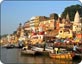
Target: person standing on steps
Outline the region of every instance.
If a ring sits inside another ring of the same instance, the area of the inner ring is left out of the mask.
[[[46,43],[47,42],[43,41],[43,51],[45,51]]]

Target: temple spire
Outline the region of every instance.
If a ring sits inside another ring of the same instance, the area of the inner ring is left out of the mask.
[[[68,21],[70,21],[69,14],[67,12],[66,19]]]
[[[78,10],[75,15],[74,22],[78,22],[76,23],[80,22],[80,16],[78,12]]]

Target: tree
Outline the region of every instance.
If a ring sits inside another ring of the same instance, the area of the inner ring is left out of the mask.
[[[5,37],[7,37],[8,34],[3,34],[5,35],[0,35],[0,38]]]
[[[16,34],[17,32],[18,31],[14,31],[13,34]]]
[[[57,20],[58,18],[58,14],[54,13],[52,13],[51,15],[50,13],[50,18],[53,19]]]
[[[66,7],[61,16],[62,18],[66,18],[67,12],[69,15],[69,17],[71,21],[74,21],[74,17],[77,10],[78,11],[80,15],[81,18],[82,16],[82,6],[77,4],[78,5],[74,5],[67,7]]]
[[[55,16],[55,20],[59,19],[58,18],[58,14],[55,13],[54,16]]]

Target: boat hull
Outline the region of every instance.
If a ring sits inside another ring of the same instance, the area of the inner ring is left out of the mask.
[[[35,55],[35,51],[29,50],[23,50],[22,49],[21,54],[31,55]]]
[[[49,55],[51,58],[58,59],[63,59],[72,60],[73,57],[71,53],[67,53],[59,54],[54,54],[50,53]]]

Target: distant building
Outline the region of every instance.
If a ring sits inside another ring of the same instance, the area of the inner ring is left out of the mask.
[[[53,19],[49,20],[48,20],[40,22],[39,27],[42,27],[43,31],[52,30],[56,29],[55,28],[55,24],[54,26],[55,20]]]
[[[18,28],[17,29],[17,36],[18,38],[22,36],[24,36],[24,29],[21,23],[20,23]]]
[[[29,31],[30,29],[30,24],[28,20],[26,23],[25,21],[23,28],[24,26],[24,30]]]
[[[28,21],[30,22],[26,22],[24,25],[24,29],[27,30],[31,30],[33,32],[38,32],[42,30],[43,31],[52,30],[56,29],[56,25],[55,16],[54,14],[50,14],[50,17],[40,16],[33,17]]]

